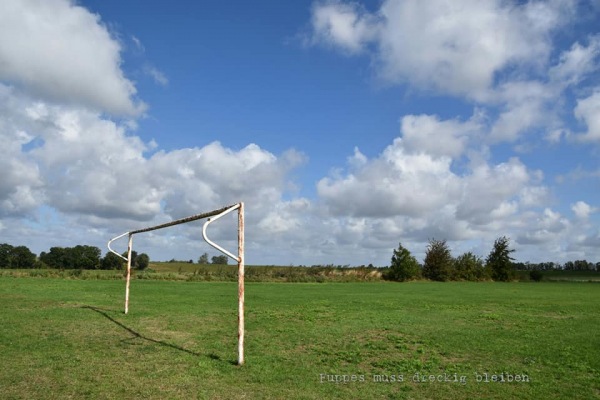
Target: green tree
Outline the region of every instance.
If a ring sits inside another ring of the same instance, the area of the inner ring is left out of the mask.
[[[19,269],[34,268],[36,263],[36,255],[30,251],[29,247],[23,246],[14,246],[4,243],[0,244],[0,268],[10,268]]]
[[[67,269],[96,269],[101,267],[101,251],[98,247],[85,245],[76,245],[78,246],[65,248],[59,247],[52,247],[48,253],[44,252],[40,253],[40,260],[50,268]]]
[[[0,244],[0,268],[11,268],[11,255],[13,247],[13,246],[5,243],[1,243],[3,244]]]
[[[486,260],[486,265],[489,269],[491,271],[492,279],[496,281],[509,281],[513,279],[515,274],[512,261],[515,260],[509,255],[516,250],[510,248],[510,239],[505,236],[503,236],[495,240],[493,248]]]
[[[421,268],[418,262],[411,254],[409,250],[404,247],[399,243],[398,249],[393,250],[393,254],[391,260],[391,264],[389,269],[384,276],[384,279],[398,281],[406,281],[414,279],[418,279],[421,275]]]
[[[429,243],[424,261],[423,272],[423,276],[434,281],[446,281],[452,278],[453,260],[450,251],[445,240],[430,239]]]
[[[214,256],[211,258],[212,262],[212,264],[221,265],[227,265],[228,263],[228,256],[224,255],[219,255],[221,256]]]
[[[133,268],[133,269],[137,268],[137,258],[138,256],[137,251],[133,250],[131,252],[131,268]],[[127,259],[128,255],[127,251],[121,255]]]
[[[124,260],[123,260],[117,255],[111,252],[108,252],[104,257],[101,262],[101,267],[102,269],[107,270],[123,269],[124,265]]]
[[[208,253],[205,252],[200,256],[198,260],[198,264],[204,264],[202,265],[209,264],[209,257]]]
[[[101,251],[98,247],[85,245],[78,245],[74,247],[66,249],[69,261],[72,263],[70,268],[79,269],[96,269],[100,268],[101,258]]]
[[[11,254],[11,264],[10,268],[24,269],[25,268],[34,268],[36,261],[36,255],[30,251],[29,247],[23,246],[17,246],[12,249]]]
[[[485,277],[485,270],[483,260],[479,257],[470,252],[468,252],[461,255],[454,260],[454,279],[460,280],[475,281],[483,280]]]
[[[136,268],[142,270],[146,269],[149,265],[150,259],[149,257],[146,253],[142,253],[137,256],[136,263]]]
[[[66,249],[61,247],[51,247],[49,252],[40,252],[40,260],[49,267],[59,269],[66,268],[70,268],[70,266],[66,265]]]

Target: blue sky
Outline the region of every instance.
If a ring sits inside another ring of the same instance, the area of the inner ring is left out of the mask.
[[[497,236],[509,236],[518,261],[600,260],[600,60],[599,3],[595,1],[441,1],[392,0],[359,2],[330,1],[184,2],[133,1],[121,2],[52,0],[46,1],[4,1],[0,15],[0,137],[6,145],[0,152],[0,214],[0,242],[27,245],[38,253],[52,247],[87,244],[105,248],[105,242],[116,234],[242,201],[247,203],[248,264],[387,264],[399,241],[422,260],[429,238],[446,239],[455,257],[469,250],[485,258]],[[195,259],[210,248],[202,242],[196,225],[136,238],[136,247],[156,259]],[[233,220],[214,228],[217,239],[234,246]]]

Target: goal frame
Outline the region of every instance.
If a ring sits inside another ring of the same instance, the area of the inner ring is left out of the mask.
[[[212,247],[238,262],[238,365],[243,365],[244,361],[244,299],[245,295],[244,284],[244,271],[245,267],[244,252],[244,203],[241,202],[225,207],[204,213],[194,215],[158,225],[126,232],[109,240],[107,246],[109,251],[115,254],[127,262],[126,284],[125,297],[125,306],[124,313],[128,315],[129,307],[130,284],[131,278],[131,258],[133,246],[133,235],[141,233],[148,232],[206,218],[202,230],[203,239]],[[238,247],[237,256],[210,240],[207,235],[207,227],[213,222],[238,209]],[[127,257],[123,256],[111,248],[111,243],[116,240],[128,235],[128,242]]]

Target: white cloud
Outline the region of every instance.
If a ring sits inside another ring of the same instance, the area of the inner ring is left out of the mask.
[[[464,220],[476,225],[484,225],[507,216],[516,212],[516,203],[512,203],[523,191],[527,191],[532,180],[532,174],[517,158],[512,158],[507,162],[492,166],[486,164],[478,165],[467,175],[463,179],[464,188],[461,201],[457,204],[456,215],[459,220]],[[496,215],[497,219],[489,217]]]
[[[580,140],[585,142],[600,141],[600,89],[597,89],[593,94],[586,98],[578,100],[574,111],[575,117],[581,121],[586,125],[587,129],[585,133],[575,136]]]
[[[590,215],[591,214],[597,211],[597,208],[593,207],[590,206],[590,205],[583,201],[579,201],[571,205],[571,208],[577,218],[582,219],[587,219]]]
[[[333,215],[343,216],[383,218],[400,216],[430,220],[442,216],[456,222],[465,221],[464,229],[484,229],[494,221],[500,221],[516,215],[523,209],[539,206],[548,194],[546,188],[538,184],[542,177],[540,171],[530,171],[517,158],[495,165],[490,165],[480,160],[472,165],[460,176],[451,170],[452,158],[426,151],[420,148],[410,148],[405,138],[398,138],[375,160],[362,160],[360,165],[354,164],[352,171],[346,175],[334,176],[322,179],[317,186],[319,195]],[[447,122],[452,126],[456,121],[436,121],[442,125]]]
[[[571,233],[572,225],[569,220],[562,216],[559,212],[551,210],[550,208],[545,208],[541,214],[535,213],[530,213],[522,215],[523,223],[526,228],[518,234],[517,241],[522,244],[538,245],[543,244],[548,245],[554,243],[566,242],[567,235]]]
[[[158,84],[164,87],[168,86],[169,82],[169,81],[166,75],[161,71],[157,69],[157,68],[150,65],[146,65],[143,70],[145,74],[149,76]]]
[[[134,37],[132,34],[131,39],[134,45],[135,50],[139,53],[144,53],[145,51],[145,47],[142,43],[140,39],[135,36]]]
[[[490,131],[490,142],[515,141],[524,133],[533,128],[551,124],[554,120],[545,112],[548,103],[556,100],[558,93],[552,87],[537,81],[515,81],[503,83],[498,89],[497,97],[504,105],[502,111],[492,127]]]
[[[124,75],[121,69],[120,45],[110,34],[98,16],[68,0],[7,0],[2,2],[2,11],[0,15],[0,80],[19,86],[34,96],[39,96],[51,101],[57,101],[69,104],[82,104],[95,109],[117,114],[136,115],[142,113],[146,105],[134,99],[136,88]]]
[[[498,74],[508,67],[515,65],[528,65],[536,68],[545,64],[551,52],[550,33],[568,20],[573,5],[566,1],[530,2],[520,5],[497,0],[483,2],[474,0],[456,1],[438,0],[425,2],[416,0],[385,0],[376,13],[371,14],[352,3],[318,3],[313,9],[312,23],[313,41],[337,46],[352,53],[359,53],[369,42],[375,46],[374,55],[380,74],[385,80],[396,83],[406,83],[421,88],[430,88],[453,94],[482,100],[489,96],[488,91],[493,87]]]
[[[462,122],[458,120],[448,120],[440,121],[438,116],[431,115],[406,115],[401,120],[401,130],[403,139],[406,147],[410,150],[414,152],[422,151],[433,156],[448,156],[454,158],[462,156],[466,150],[470,137],[478,136],[481,132],[482,128],[477,116],[466,122]]]
[[[551,79],[564,85],[573,85],[578,83],[588,74],[598,68],[597,59],[600,54],[600,36],[596,35],[589,38],[589,42],[587,46],[583,46],[578,42],[574,43],[569,50],[563,52],[560,56],[559,62],[549,70],[549,75]]]
[[[21,215],[30,211],[40,204],[44,197],[41,191],[42,181],[38,165],[22,153],[22,147],[30,143],[34,139],[26,130],[30,126],[27,122],[27,118],[23,111],[25,104],[21,99],[16,98],[10,88],[0,83],[0,143],[0,171],[0,216],[11,216]]]
[[[243,200],[248,202],[251,209],[262,212],[267,212],[278,202],[285,188],[286,174],[297,165],[298,156],[293,152],[277,157],[253,143],[238,151],[223,147],[220,143],[214,142],[202,148],[182,149],[169,152],[158,152],[149,161],[152,174],[147,178],[164,191],[165,212],[173,217],[180,217],[197,212],[197,210],[235,202]]]
[[[353,173],[341,178],[324,178],[317,183],[317,191],[334,215],[365,216],[374,216],[378,217],[402,214],[411,215],[419,215],[442,206],[452,194],[455,187],[455,177],[450,171],[450,157],[434,157],[423,152],[410,153],[406,150],[403,139],[397,138],[394,143],[386,148],[381,156],[364,164]]]
[[[338,46],[350,53],[359,53],[370,40],[374,39],[378,28],[374,17],[366,13],[355,3],[350,3],[346,4],[338,1],[327,1],[329,2],[317,3],[313,6],[312,15],[312,24],[314,31],[313,43],[320,42],[330,45]]]

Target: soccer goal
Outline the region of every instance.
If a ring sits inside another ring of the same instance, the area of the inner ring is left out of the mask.
[[[131,259],[133,244],[133,235],[141,233],[148,232],[181,224],[207,218],[202,229],[202,235],[204,240],[211,246],[231,258],[237,261],[238,265],[238,365],[244,364],[244,202],[239,203],[204,213],[194,215],[158,225],[126,232],[109,240],[108,245],[108,250],[127,261],[126,286],[125,293],[125,315],[129,310],[129,302],[131,271]],[[207,227],[213,222],[238,209],[238,247],[237,256],[210,240],[207,235]],[[128,242],[127,257],[123,256],[111,248],[111,243],[116,240],[128,235]]]

